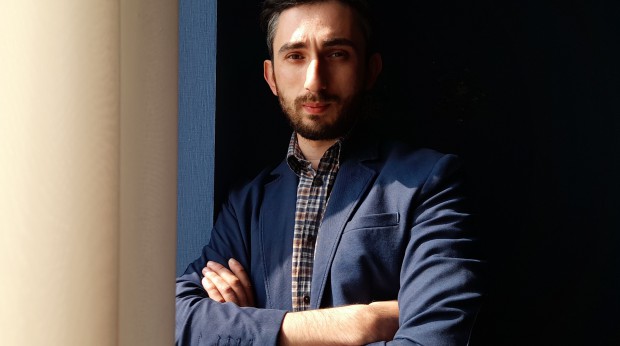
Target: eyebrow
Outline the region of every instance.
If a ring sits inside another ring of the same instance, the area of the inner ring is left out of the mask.
[[[358,47],[352,40],[345,38],[334,38],[323,41],[323,46],[327,47],[342,46],[348,46],[355,49]],[[306,43],[299,41],[295,42],[289,42],[282,45],[278,51],[279,54],[292,50],[304,48],[306,47]]]

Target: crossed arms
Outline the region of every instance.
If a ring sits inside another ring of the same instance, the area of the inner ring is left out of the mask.
[[[358,304],[332,308],[289,313],[284,316],[278,339],[278,345],[361,345],[383,340],[391,340],[398,329],[398,301],[386,301],[367,304]],[[218,263],[209,261],[202,271],[203,277],[201,281],[203,286],[210,298],[221,303],[233,303],[241,307],[254,307],[254,298],[251,281],[245,270],[237,260],[231,258],[228,262],[229,269]]]

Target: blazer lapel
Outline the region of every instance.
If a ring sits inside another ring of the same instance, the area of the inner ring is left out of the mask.
[[[310,304],[311,308],[319,308],[321,303],[332,262],[344,228],[352,212],[361,201],[363,193],[370,187],[376,172],[362,164],[361,161],[376,158],[376,146],[372,145],[371,148],[365,148],[354,153],[342,162],[333,187],[318,235],[315,251]]]
[[[260,250],[257,258],[264,272],[264,283],[266,291],[266,308],[291,310],[291,270],[292,262],[291,258],[292,250],[297,183],[297,178],[284,161],[271,173],[278,175],[275,179],[265,185],[264,196],[259,218],[259,236]]]

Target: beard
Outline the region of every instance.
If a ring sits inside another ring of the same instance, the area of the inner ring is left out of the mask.
[[[311,140],[331,140],[340,138],[347,134],[361,116],[362,104],[364,93],[360,92],[344,99],[338,96],[322,92],[303,95],[296,98],[292,105],[285,100],[278,91],[278,98],[282,109],[290,125],[296,133],[305,138]],[[333,105],[341,105],[340,112],[332,123],[324,123],[320,121],[321,115],[305,114],[303,110],[302,104],[308,102],[329,102]],[[309,118],[310,122],[303,122]]]

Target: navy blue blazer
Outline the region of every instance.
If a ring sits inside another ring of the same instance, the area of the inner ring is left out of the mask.
[[[458,161],[455,156],[442,154],[426,149],[413,150],[401,145],[381,145],[358,140],[343,143],[341,163],[317,238],[310,304],[312,308],[318,308],[396,299],[399,303],[400,327],[393,340],[377,344],[466,345],[480,302],[480,262],[464,196]],[[244,187],[231,193],[213,228],[210,243],[204,247],[202,254],[176,281],[176,345],[210,345],[227,342],[232,345],[275,345],[284,314],[291,309],[291,264],[296,194],[298,178],[284,161],[272,170],[266,170]],[[209,259],[225,265],[230,257],[237,259],[251,276],[257,308],[239,307],[231,303],[220,303],[210,300],[201,285],[201,270]]]

